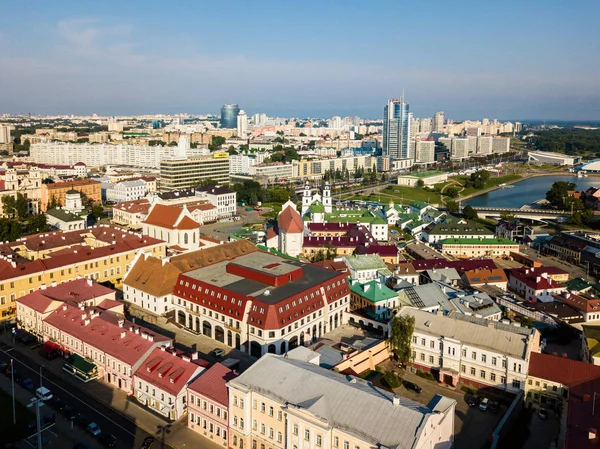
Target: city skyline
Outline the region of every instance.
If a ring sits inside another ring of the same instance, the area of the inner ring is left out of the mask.
[[[236,2],[225,12],[220,4],[170,4],[167,11],[163,4],[131,2],[100,12],[91,1],[63,6],[34,1],[25,5],[14,2],[6,5],[0,21],[0,62],[3,67],[3,87],[0,91],[0,113],[134,115],[160,113],[217,113],[223,104],[236,103],[250,115],[259,111],[273,116],[322,117],[355,115],[373,119],[382,117],[382,107],[389,98],[398,97],[403,88],[415,117],[427,117],[442,109],[448,117],[458,120],[491,117],[503,119],[600,120],[600,81],[595,74],[600,67],[595,23],[600,14],[600,5],[574,2],[560,4],[507,2],[501,6],[464,1],[461,5],[432,2],[430,6],[381,1],[360,9],[353,1],[347,4],[306,2],[301,5],[264,2],[258,7]],[[396,33],[398,17],[403,19],[403,33]],[[26,19],[26,26],[15,18]],[[400,50],[403,58],[393,57]]]

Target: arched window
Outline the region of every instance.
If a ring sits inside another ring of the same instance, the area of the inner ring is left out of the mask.
[[[188,243],[188,234],[186,233],[184,233],[184,245],[187,245]]]

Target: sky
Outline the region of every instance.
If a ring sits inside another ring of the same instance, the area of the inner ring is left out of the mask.
[[[415,117],[428,117],[440,110],[454,120],[493,118],[508,120],[527,119],[600,120],[600,0],[506,0],[502,2],[459,0],[394,0],[216,1],[192,0],[14,1],[3,1],[0,16],[0,113],[125,115],[165,113],[218,114],[223,103],[238,103],[249,115],[260,112],[282,117],[329,117],[335,115],[380,118],[387,99],[400,97],[403,89]]]

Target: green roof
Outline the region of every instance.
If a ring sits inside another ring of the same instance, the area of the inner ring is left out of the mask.
[[[281,257],[293,260],[299,260],[299,258],[296,258],[289,255],[285,253],[283,253],[273,248],[267,248],[266,246],[262,245],[256,245],[257,248],[261,250]]]
[[[448,238],[450,239],[445,239],[440,242],[443,246],[445,244],[472,245],[518,245],[517,243],[509,239],[503,238]]]
[[[428,232],[429,235],[456,235],[460,238],[460,235],[486,235],[490,236],[494,235],[494,232],[479,224],[475,223],[461,223],[456,221],[452,221],[447,223],[440,223],[433,226]]]
[[[424,178],[436,176],[444,174],[445,173],[441,171],[431,170],[432,171],[427,171],[412,173],[405,175],[401,176],[404,177],[409,177]]]
[[[588,290],[592,288],[596,290],[600,289],[600,285],[591,283],[579,277],[564,282],[565,287],[570,291],[575,291],[580,292]]]
[[[413,213],[409,213],[407,214],[400,214],[398,217],[398,221],[401,222],[405,222],[420,219],[419,214]]]
[[[413,201],[410,205],[410,207],[412,207],[416,209],[423,209],[429,206],[430,205],[422,201]]]
[[[54,208],[46,211],[46,214],[64,222],[68,222],[85,221],[85,218],[77,214],[72,213],[58,208]]]
[[[354,223],[387,224],[387,221],[383,219],[380,215],[372,211],[365,209],[353,209],[351,210],[338,210],[334,212],[325,214],[325,222],[331,222],[346,223],[344,222]]]
[[[384,284],[376,280],[371,281],[363,284],[356,280],[349,280],[351,283],[351,291],[356,294],[374,303],[391,299],[398,297],[397,293],[389,288]]]
[[[316,201],[312,203],[309,208],[310,213],[325,213],[325,208],[323,204],[319,201]]]
[[[348,255],[344,256],[347,262],[353,269],[358,271],[362,270],[375,269],[387,270],[387,266],[380,256],[376,254],[369,254],[365,255]]]

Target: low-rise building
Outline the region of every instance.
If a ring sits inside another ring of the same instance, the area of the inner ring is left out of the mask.
[[[198,433],[224,447],[229,447],[229,395],[227,383],[235,378],[236,374],[229,368],[217,362],[201,374],[198,378],[188,385],[188,427]]]
[[[422,239],[430,244],[439,242],[446,239],[454,239],[452,238],[467,239],[492,238],[494,237],[494,232],[479,224],[462,219],[457,220],[452,220],[451,222],[434,224],[431,225],[422,232]]]
[[[349,255],[342,257],[350,272],[350,277],[361,282],[367,282],[382,277],[387,278],[392,274],[385,263],[382,258],[375,254],[368,255]]]
[[[600,365],[600,326],[592,325],[582,325],[583,333],[581,355],[581,360],[596,365]]]
[[[569,305],[578,311],[581,315],[583,322],[592,322],[600,320],[600,301],[597,297],[591,296],[585,293],[578,294],[572,293],[568,290],[558,295],[554,295],[555,300]]]
[[[546,267],[534,268],[527,268],[523,268],[513,269],[509,271],[509,278],[508,289],[514,292],[528,301],[535,301],[541,296],[549,296],[559,294],[565,290],[564,285],[551,279],[548,274],[544,269]]]
[[[200,224],[193,219],[185,204],[181,207],[158,204],[153,204],[150,208],[148,215],[142,223],[143,228],[142,233],[164,241],[170,246],[182,251],[195,250],[200,247]]]
[[[40,210],[45,211],[52,206],[64,206],[66,203],[66,197],[67,193],[74,190],[83,194],[90,200],[94,202],[101,202],[102,200],[101,183],[90,179],[79,180],[66,182],[59,182],[48,184],[42,184],[41,189],[41,199]]]
[[[447,254],[460,259],[478,258],[482,257],[493,258],[509,257],[511,251],[518,251],[520,245],[507,239],[487,238],[449,238],[440,241],[440,248],[442,253]]]
[[[112,223],[131,229],[142,229],[142,223],[147,216],[150,208],[150,202],[146,199],[123,202],[118,204],[113,207],[113,214]]]
[[[226,187],[216,186],[210,186],[200,187],[196,188],[196,195],[202,198],[206,198],[211,204],[217,208],[217,214],[218,218],[227,218],[236,215],[237,199],[237,192]]]
[[[356,280],[349,281],[351,293],[350,311],[355,312],[359,312],[369,317],[378,321],[389,320],[392,316],[392,310],[399,306],[398,294],[393,290],[387,287],[385,283],[380,279],[376,279],[365,283],[362,283]]]
[[[465,271],[462,276],[462,280],[465,286],[475,289],[488,285],[495,286],[503,290],[507,290],[508,280],[506,275],[503,269],[498,268],[494,269],[478,269]]]
[[[181,418],[187,409],[187,387],[204,369],[198,362],[197,352],[189,356],[179,353],[174,349],[168,349],[165,345],[155,348],[146,356],[144,362],[134,371],[133,378],[136,399],[151,410],[171,420],[177,420]]]
[[[450,449],[453,445],[455,401],[437,394],[428,405],[422,405],[390,394],[361,379],[326,370],[311,363],[270,354],[261,359],[238,377],[229,382],[229,405],[230,447],[240,449],[264,446],[279,449],[297,447],[351,448],[390,447],[435,447],[441,449]]]
[[[145,181],[138,179],[136,180],[126,180],[115,183],[109,183],[105,188],[103,187],[104,192],[103,197],[104,200],[111,203],[121,203],[121,202],[138,200],[144,198],[148,192]]]
[[[455,386],[461,383],[479,388],[493,388],[501,391],[516,392],[525,388],[525,383],[531,352],[540,352],[540,335],[537,330],[519,327],[456,313],[448,315],[435,314],[410,307],[403,307],[399,315],[409,315],[415,317],[415,328],[411,344],[413,364],[418,368],[433,374],[441,382]]]
[[[420,185],[421,180],[424,186],[431,186],[439,183],[446,182],[448,178],[448,173],[443,172],[439,171],[426,171],[422,172],[418,172],[409,174],[402,175],[398,177],[398,185],[413,187]]]

